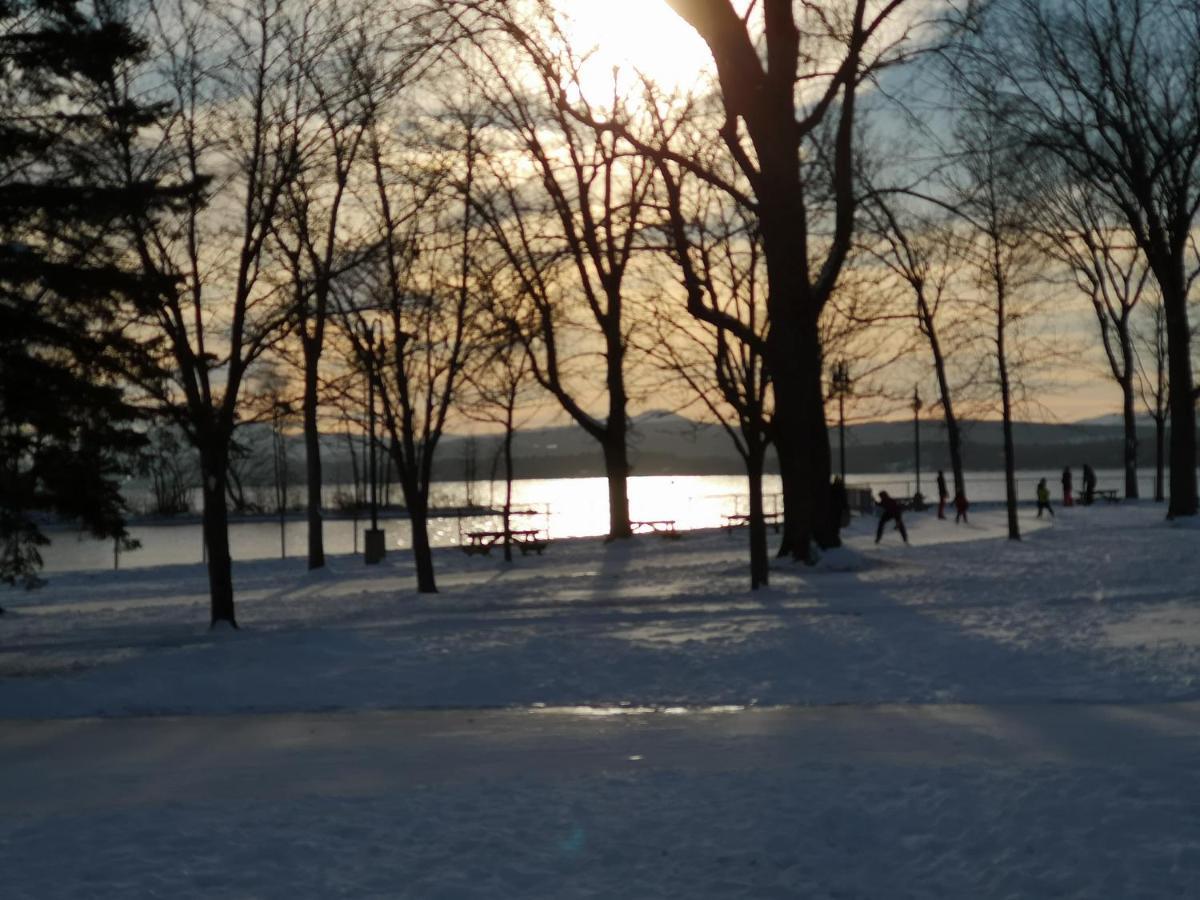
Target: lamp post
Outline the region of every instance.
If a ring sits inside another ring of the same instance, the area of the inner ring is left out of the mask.
[[[846,447],[845,436],[845,423],[844,406],[845,398],[851,393],[851,383],[847,361],[839,360],[833,366],[831,373],[831,389],[838,399],[839,407],[839,457],[841,482],[845,485],[846,473],[845,451]]]
[[[362,336],[367,349],[368,408],[368,476],[370,480],[370,500],[371,528],[365,533],[364,552],[364,562],[369,565],[378,563],[385,557],[385,534],[378,526],[375,420],[376,338],[374,322],[369,328],[364,322],[362,328]],[[379,345],[382,352],[383,342],[381,338]]]
[[[915,467],[916,490],[913,499],[915,508],[921,508],[921,477],[919,414],[922,407],[922,401],[919,394],[919,387],[914,385],[914,391],[912,405],[914,416]]]

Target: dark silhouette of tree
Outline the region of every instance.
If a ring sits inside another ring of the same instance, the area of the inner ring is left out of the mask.
[[[362,261],[369,248],[354,226],[354,176],[371,111],[366,100],[360,63],[372,53],[360,10],[325,4],[305,9],[296,40],[286,48],[299,75],[286,126],[292,130],[292,142],[308,147],[285,188],[279,215],[274,226],[275,248],[288,275],[290,299],[289,329],[299,345],[303,395],[301,405],[306,466],[307,568],[321,568],[325,561],[322,512],[322,471],[320,437],[321,369],[334,280]],[[408,60],[396,58],[396,74],[388,79],[391,89],[399,90]]]
[[[1056,157],[1076,185],[1121,213],[1124,225],[1144,255],[1163,302],[1169,359],[1170,403],[1170,516],[1195,515],[1198,509],[1196,473],[1196,422],[1188,302],[1190,270],[1196,263],[1195,230],[1200,201],[1200,7],[1192,0],[1065,0],[996,0],[988,5],[973,36],[955,58],[957,82],[980,93],[999,91],[1009,99],[1008,119],[1025,140]]]
[[[1101,342],[1110,372],[1122,392],[1123,460],[1126,499],[1136,499],[1139,495],[1137,472],[1138,443],[1136,405],[1137,354],[1133,316],[1152,276],[1143,255],[1119,217],[1102,196],[1074,180],[1052,161],[1048,166],[1035,164],[1031,181],[1035,227],[1048,248],[1050,256],[1068,269],[1081,293],[1090,301],[1099,326]]]
[[[647,353],[670,373],[683,380],[708,413],[721,423],[742,459],[747,472],[751,587],[755,590],[769,584],[769,559],[764,511],[763,478],[767,451],[771,441],[770,383],[764,365],[766,320],[765,275],[761,241],[751,217],[705,184],[695,184],[697,195],[685,203],[670,171],[663,173],[668,198],[666,230],[691,307],[701,303],[718,312],[720,321],[737,321],[757,339],[750,343],[730,334],[729,328],[680,318],[675,308],[659,304],[655,343]],[[686,221],[682,213],[686,207],[693,213]]]
[[[479,160],[478,123],[472,115],[443,110],[446,123],[440,125],[433,118],[403,122],[388,117],[383,97],[371,98],[378,114],[372,118],[365,145],[374,184],[371,245],[377,248],[368,261],[351,272],[335,286],[345,333],[362,368],[375,380],[387,453],[399,479],[411,525],[418,592],[437,593],[428,525],[429,500],[435,454],[456,397],[463,384],[465,364],[475,348],[479,291],[473,277],[472,257],[483,241],[475,211],[476,174]],[[421,147],[406,147],[402,137],[418,128],[423,132]]]
[[[205,196],[195,195],[181,214],[162,221],[134,220],[133,251],[147,276],[174,286],[137,309],[141,326],[160,335],[155,358],[128,370],[143,391],[178,426],[199,454],[202,481],[203,525],[210,590],[211,621],[236,625],[228,526],[228,492],[242,388],[252,365],[281,337],[288,313],[278,288],[264,276],[265,252],[289,185],[314,135],[304,134],[300,145],[288,123],[299,75],[285,49],[296,37],[295,23],[271,0],[250,0],[218,7],[161,4],[152,7],[158,31],[151,36],[158,69],[153,77],[176,112],[158,143],[143,142],[130,133],[114,145],[114,158],[128,184],[140,183],[150,174],[186,183],[209,182]]]
[[[743,16],[729,0],[666,0],[707,42],[716,65],[724,116],[716,131],[739,174],[737,182],[721,177],[703,162],[665,145],[640,147],[659,161],[704,178],[754,214],[763,243],[768,279],[767,317],[770,325],[765,356],[773,387],[775,442],[779,457],[785,504],[785,524],[781,552],[808,560],[812,543],[830,548],[840,543],[835,517],[829,514],[830,449],[824,411],[822,314],[834,293],[852,247],[858,199],[854,167],[858,89],[872,73],[903,56],[911,32],[906,26],[888,33],[905,1],[823,4],[773,0],[751,5]],[[694,304],[691,313],[718,325],[719,316]],[[734,327],[730,332],[749,342],[752,336]]]
[[[512,561],[513,484],[515,479],[513,448],[515,436],[523,421],[528,419],[530,413],[522,408],[528,400],[529,388],[536,385],[524,341],[510,326],[512,314],[504,309],[504,299],[495,295],[496,291],[488,290],[491,295],[487,317],[490,324],[475,354],[483,359],[468,368],[469,394],[461,405],[463,414],[474,420],[500,426],[503,430],[497,451],[503,464],[505,491],[502,509],[503,550],[506,563]],[[495,284],[503,275],[496,270],[485,283]],[[469,438],[467,446],[473,447],[474,438]]]
[[[548,39],[524,23],[520,12],[502,4],[462,4],[484,12],[481,19],[463,24],[475,39],[477,87],[488,107],[500,144],[488,150],[488,170],[495,187],[478,208],[510,267],[520,276],[525,309],[510,324],[520,324],[534,377],[573,420],[601,445],[609,491],[609,539],[630,537],[627,479],[629,475],[628,376],[631,320],[627,281],[639,248],[638,237],[645,223],[653,172],[651,163],[607,130],[576,117],[559,102],[563,90],[572,90],[584,105],[578,61],[559,30],[551,8],[537,3],[532,21],[550,33]],[[604,415],[594,414],[584,396],[594,391],[595,379],[580,376],[584,353],[601,362]],[[512,151],[518,150],[532,166],[532,172],[513,174]],[[606,115],[621,116],[624,101],[615,86]]]
[[[1170,388],[1167,372],[1168,354],[1165,311],[1159,297],[1154,297],[1140,304],[1140,309],[1147,314],[1148,323],[1134,325],[1135,338],[1140,350],[1135,357],[1138,392],[1144,408],[1155,424],[1155,474],[1154,501],[1162,503],[1165,499],[1166,430],[1170,412],[1169,392]],[[1146,365],[1146,359],[1152,362],[1151,366]]]
[[[38,548],[48,542],[35,515],[49,512],[78,521],[96,537],[115,539],[126,550],[137,545],[127,538],[119,481],[134,470],[144,438],[135,426],[138,412],[127,398],[121,378],[125,358],[142,355],[146,345],[124,328],[123,304],[144,304],[162,285],[127,266],[121,252],[125,219],[157,217],[191,187],[172,187],[149,176],[127,185],[114,178],[97,149],[118,132],[138,133],[157,126],[165,111],[160,105],[135,100],[113,103],[119,85],[145,58],[147,47],[114,5],[32,1],[0,3],[0,279],[0,581],[35,585],[42,560]]]
[[[967,227],[959,233],[958,250],[969,272],[967,286],[985,321],[990,318],[989,354],[994,364],[1002,417],[1008,538],[1020,540],[1015,472],[1016,453],[1013,435],[1014,409],[1019,402],[1024,384],[1019,375],[1031,346],[1030,324],[1040,303],[1036,285],[1041,273],[1043,259],[1035,240],[1033,219],[1027,197],[1024,175],[1030,159],[1006,129],[1007,116],[1003,104],[993,96],[960,119],[956,126],[956,165],[948,179],[947,203]]]
[[[937,217],[930,218],[899,210],[893,199],[876,193],[864,206],[866,252],[907,288],[907,292],[915,302],[915,319],[932,359],[945,426],[955,493],[966,496],[961,431],[955,408],[955,392],[951,385],[949,357],[963,345],[961,304],[954,304],[955,253],[952,229]]]

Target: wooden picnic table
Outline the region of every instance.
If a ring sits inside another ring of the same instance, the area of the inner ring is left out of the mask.
[[[725,514],[723,528],[731,533],[734,528],[745,526],[749,525],[751,517],[749,514],[744,514],[737,513],[733,514]],[[781,521],[781,513],[777,512],[763,512],[763,521],[774,529],[775,533],[779,533]]]
[[[1092,493],[1094,498],[1099,498],[1111,503],[1115,503],[1120,501],[1119,493],[1118,489],[1094,489]]]
[[[677,538],[681,536],[676,528],[676,519],[668,520],[646,520],[630,522],[631,530],[635,533],[654,533],[669,538]]]
[[[473,531],[464,533],[469,543],[462,545],[463,551],[469,555],[479,554],[488,555],[492,547],[502,544],[505,538],[505,531]],[[523,555],[533,552],[541,555],[549,543],[548,539],[541,538],[542,529],[522,529],[518,530],[510,530],[507,534],[512,543],[520,549]]]

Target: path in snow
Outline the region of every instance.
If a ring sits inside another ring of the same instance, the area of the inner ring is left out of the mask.
[[[330,796],[361,796],[429,785],[526,776],[549,780],[663,769],[708,772],[795,768],[836,761],[843,765],[980,766],[1132,766],[1148,770],[1200,759],[1200,703],[1138,705],[1060,704],[794,707],[718,710],[589,708],[528,710],[464,710],[209,717],[0,722],[0,809],[36,817],[84,809],[220,800],[275,802],[312,793]]]
[[[0,723],[0,863],[6,900],[145,897],[295,900],[372,897],[458,900],[612,898],[891,900],[899,898],[1188,898],[1200,892],[1200,703],[1119,706],[1059,705],[789,708],[719,712],[590,714],[555,711],[465,711],[21,722]]]

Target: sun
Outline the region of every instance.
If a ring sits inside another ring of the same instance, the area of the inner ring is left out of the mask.
[[[689,90],[713,65],[708,47],[694,30],[669,8],[665,0],[558,0],[556,5],[563,15],[564,30],[577,56],[589,56],[581,87],[588,99],[600,102],[612,91],[613,70],[617,68],[620,87],[627,90],[632,87],[639,74],[649,77],[666,91]]]

